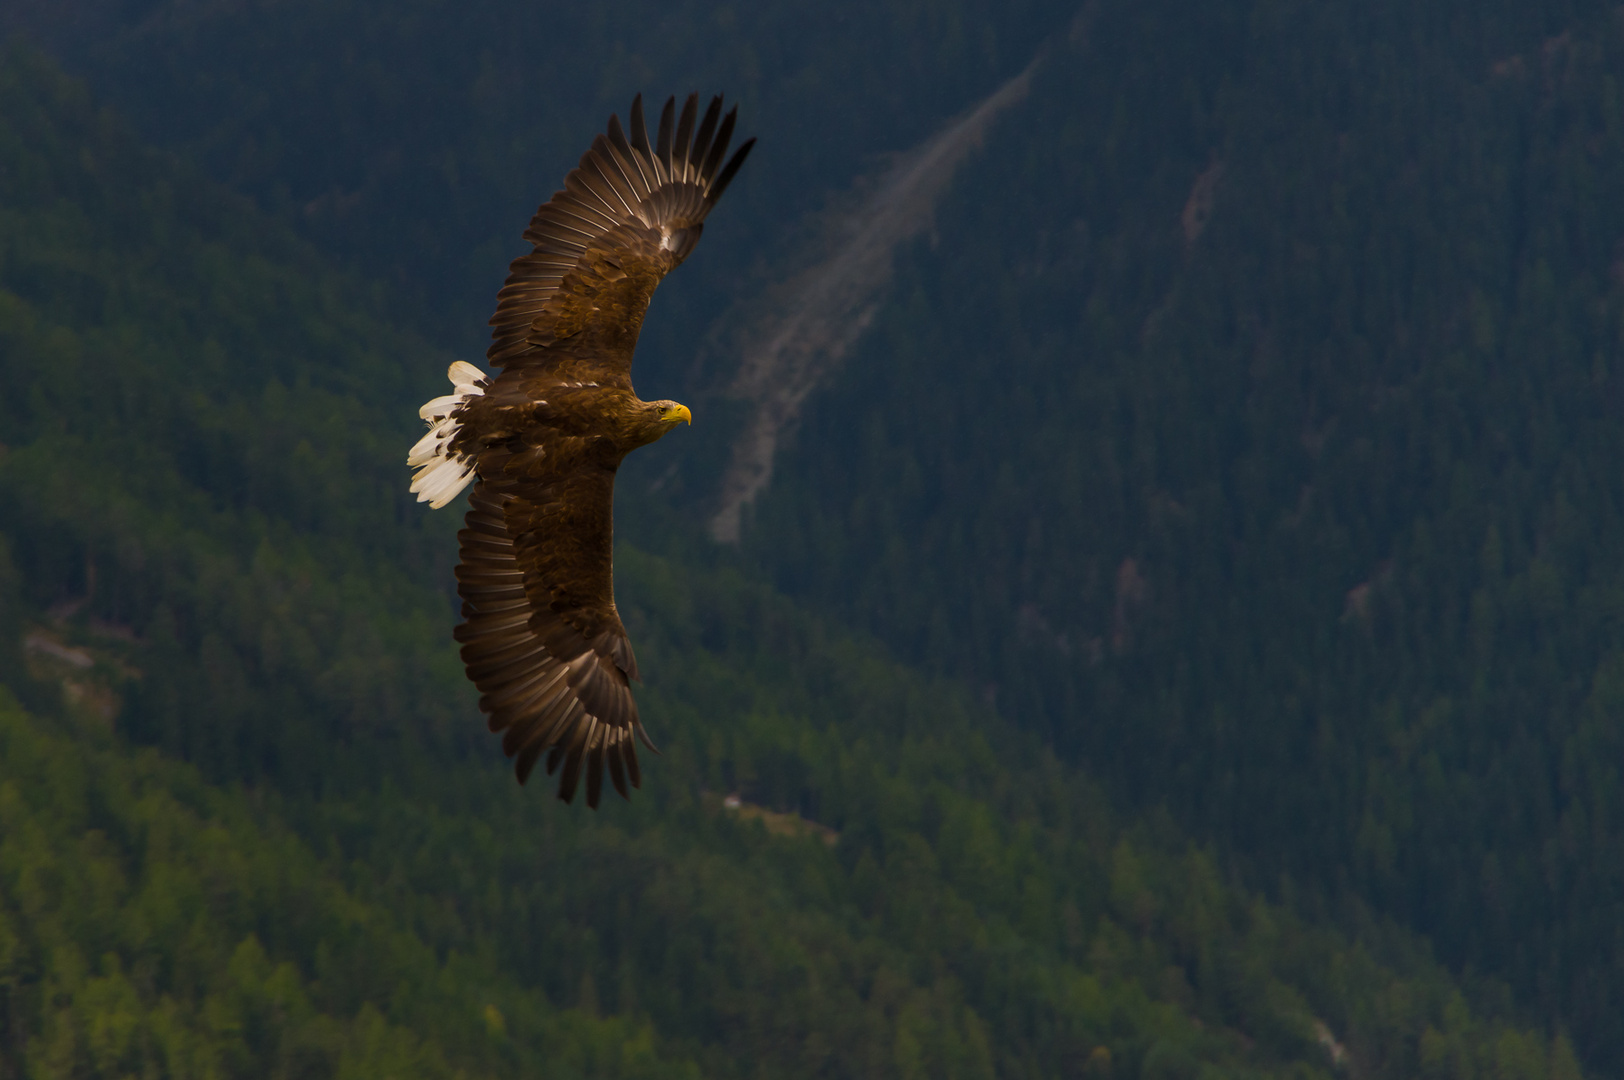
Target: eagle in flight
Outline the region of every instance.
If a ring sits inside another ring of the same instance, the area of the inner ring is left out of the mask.
[[[698,117],[698,95],[690,95],[677,117],[674,98],[666,102],[651,146],[639,94],[630,108],[628,133],[615,115],[523,233],[534,249],[514,261],[498,299],[488,360],[501,372],[493,377],[460,360],[447,371],[455,392],[430,401],[419,411],[431,429],[410,451],[411,490],[438,509],[473,483],[456,572],[464,621],[454,631],[468,675],[481,692],[480,705],[523,784],[544,752],[549,775],[561,769],[558,795],[569,803],[585,773],[587,805],[598,806],[605,767],[621,796],[641,784],[634,736],[651,749],[629,686],[638,676],[633,650],[614,603],[612,577],[612,499],[615,474],[625,455],[691,420],[690,409],[674,401],[641,401],[629,375],[640,327],[656,285],[695,249],[705,220],[755,144],[747,139],[723,165],[735,126],[736,108],[723,116],[720,96]]]

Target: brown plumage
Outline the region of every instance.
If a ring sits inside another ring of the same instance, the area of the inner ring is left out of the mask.
[[[465,621],[455,632],[468,674],[482,694],[479,702],[523,783],[544,753],[549,774],[562,768],[558,795],[568,803],[584,776],[588,806],[598,805],[604,768],[623,797],[641,781],[633,736],[650,746],[628,684],[639,677],[631,645],[614,604],[612,574],[612,497],[615,472],[626,454],[691,419],[688,409],[672,401],[642,402],[634,392],[629,372],[641,324],[655,286],[697,245],[705,219],[755,143],[747,139],[723,166],[737,111],[722,115],[718,96],[698,121],[697,95],[688,98],[677,119],[674,99],[667,101],[651,146],[639,97],[632,103],[628,133],[614,116],[558,192],[539,208],[524,235],[535,248],[514,261],[498,299],[488,360],[503,371],[493,378],[460,361],[449,372],[456,391],[422,407],[432,429],[409,455],[419,499],[440,507],[473,482],[457,574]]]

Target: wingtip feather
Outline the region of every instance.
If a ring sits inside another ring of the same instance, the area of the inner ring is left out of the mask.
[[[665,178],[668,182],[672,176],[672,145],[675,99],[674,95],[668,98],[662,110],[658,128],[656,152],[657,159],[664,169],[666,174]]]
[[[751,137],[741,144],[739,148],[706,193],[706,202],[713,204],[718,201],[740,168],[756,142],[756,137]]]
[[[681,183],[692,179],[690,167],[690,152],[698,102],[698,93],[691,93],[684,103],[678,124],[675,143],[673,150],[674,178]]]

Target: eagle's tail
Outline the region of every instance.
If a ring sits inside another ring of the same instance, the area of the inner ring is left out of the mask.
[[[450,366],[447,373],[455,393],[428,401],[420,410],[420,416],[430,424],[430,431],[409,451],[407,466],[417,468],[409,489],[418,495],[418,502],[428,501],[432,508],[440,508],[457,496],[475,477],[473,456],[451,452],[450,445],[459,431],[462,406],[472,398],[483,395],[487,382],[483,372],[467,362],[459,361]]]

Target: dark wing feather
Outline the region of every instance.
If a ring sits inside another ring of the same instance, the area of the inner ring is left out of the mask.
[[[655,160],[663,167],[665,180],[669,180],[671,176],[671,153],[675,96],[669,98],[662,110],[658,131]]]
[[[568,367],[573,376],[607,383],[628,380],[632,350],[650,294],[661,278],[687,257],[699,240],[705,218],[755,142],[746,141],[724,167],[720,167],[734,128],[736,109],[720,120],[722,98],[713,98],[695,132],[698,95],[687,98],[673,132],[674,97],[662,109],[656,145],[651,149],[640,94],[631,107],[629,134],[615,115],[565,180],[564,188],[539,208],[524,235],[534,250],[514,261],[491,320],[493,340],[487,355],[493,365],[505,368]],[[605,304],[605,291],[616,293]]]
[[[548,773],[564,765],[558,796],[570,802],[585,771],[588,806],[598,805],[605,762],[617,791],[641,785],[633,737],[647,742],[628,683],[637,676],[635,658],[613,602],[609,552],[612,481],[588,473],[529,488],[521,497],[479,482],[472,494],[465,528],[459,535],[462,559],[457,572],[465,622],[455,632],[469,677],[476,683],[492,732],[504,732],[503,750],[515,759],[516,775],[524,783],[544,751],[549,751]]]
[[[631,141],[633,148],[639,156],[640,163],[651,164],[654,160],[654,152],[649,143],[640,93],[634,99],[629,115],[629,121],[631,129]],[[650,180],[651,187],[656,187],[662,181],[657,169]]]
[[[707,157],[709,152],[711,141],[715,133],[718,119],[720,115],[722,102],[720,96],[712,99],[696,134],[690,155],[696,171]]]
[[[675,143],[673,147],[673,179],[679,182],[687,181],[691,175],[688,168],[691,142],[698,99],[698,94],[690,94],[684,104],[678,123]]]

